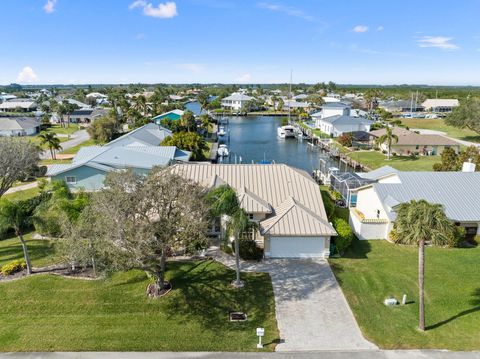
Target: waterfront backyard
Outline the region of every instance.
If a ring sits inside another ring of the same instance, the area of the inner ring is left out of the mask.
[[[394,245],[386,241],[361,241],[357,240],[342,258],[333,258],[329,261],[365,337],[382,348],[389,349],[431,348],[457,350],[480,350],[480,285],[478,281],[480,247],[467,249],[451,248],[426,248],[426,275],[425,283],[426,317],[427,331],[421,332],[417,329],[418,321],[418,295],[417,278],[418,256],[416,247]],[[407,294],[407,305],[388,307],[383,304],[384,299],[393,296],[400,302],[403,294]]]
[[[433,165],[436,163],[441,162],[441,156],[417,156],[413,157],[407,156],[392,156],[390,159],[385,155],[378,151],[370,150],[372,151],[353,151],[348,153],[348,156],[354,160],[361,163],[369,168],[373,170],[383,166],[388,165],[402,171],[433,171]]]

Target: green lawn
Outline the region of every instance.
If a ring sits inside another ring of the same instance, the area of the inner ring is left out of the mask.
[[[388,165],[402,171],[433,171],[433,164],[441,162],[440,156],[418,156],[412,159],[411,157],[405,156],[392,156],[390,160],[383,154],[377,151],[354,151],[349,154],[349,157],[367,166],[373,170],[383,166]]]
[[[274,300],[270,277],[266,273],[242,274],[247,284],[243,290],[235,290],[228,284],[236,277],[233,271],[213,261],[198,262],[169,262],[167,276],[173,285],[173,291],[166,296],[158,299],[147,299],[145,289],[149,281],[145,274],[139,271],[117,273],[106,279],[94,281],[71,279],[50,275],[39,275],[12,282],[0,283],[0,302],[2,306],[0,313],[0,348],[4,351],[202,351],[255,351],[257,339],[254,328],[265,327],[265,350],[273,350],[279,336],[276,324]],[[227,321],[230,310],[242,310],[248,313],[248,322],[234,323]]]
[[[460,129],[450,126],[446,125],[444,119],[401,119],[403,125],[408,127],[412,129],[428,129],[441,131],[445,132],[448,136],[459,139],[467,141],[476,142],[480,142],[480,135],[470,130],[464,129]]]
[[[47,130],[58,134],[67,135],[71,135],[77,131],[79,131],[81,128],[76,124],[71,124],[67,127],[63,127],[60,125],[57,124],[52,126]]]
[[[24,190],[15,192],[9,194],[5,194],[1,197],[3,197],[11,201],[22,200],[28,199],[33,197],[40,193],[38,187],[34,187],[34,188]]]
[[[24,237],[27,242],[30,258],[34,267],[41,267],[55,263],[57,259],[56,254],[55,242],[50,240],[36,240],[32,238],[33,233],[28,233]],[[20,242],[17,237],[12,236],[12,237],[4,240],[0,240],[0,267],[14,260],[23,259],[23,251]]]
[[[40,164],[43,165],[63,164],[70,164],[72,163],[72,159],[56,159],[54,160],[50,158],[48,159],[44,159],[40,161]]]
[[[79,151],[81,147],[90,146],[96,145],[97,144],[93,139],[89,139],[89,140],[83,142],[76,146],[65,150],[60,153],[65,154],[75,154]]]
[[[395,245],[385,241],[355,241],[353,247],[341,258],[329,260],[336,276],[361,328],[364,335],[382,348],[392,349],[423,348],[432,348],[456,350],[480,350],[480,283],[479,279],[480,267],[480,247],[469,249],[426,248],[426,322],[428,330],[423,333],[416,329],[418,324],[417,248]],[[384,299],[392,295],[400,301],[404,292],[412,303],[405,306],[386,307],[383,303]]]

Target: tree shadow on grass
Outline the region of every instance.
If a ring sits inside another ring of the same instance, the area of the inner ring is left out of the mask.
[[[472,294],[473,299],[468,302],[472,305],[475,306],[471,308],[463,311],[447,319],[430,326],[429,325],[426,329],[428,330],[437,328],[447,324],[457,319],[474,313],[480,311],[480,288],[476,288]]]
[[[241,289],[235,289],[229,285],[235,279],[235,272],[219,265],[215,265],[213,261],[200,262],[204,265],[196,265],[194,269],[186,271],[173,271],[171,279],[175,292],[175,296],[165,297],[168,310],[171,320],[187,322],[194,320],[209,330],[243,331],[264,324],[272,316],[274,305],[271,281],[267,274],[259,273],[242,273],[242,278],[245,282],[245,287]],[[248,322],[229,322],[228,317],[231,311],[241,311],[248,314]]]
[[[368,253],[371,252],[371,245],[369,241],[361,240],[354,240],[349,248],[345,251],[341,257],[343,258],[354,259],[367,259],[368,257]]]

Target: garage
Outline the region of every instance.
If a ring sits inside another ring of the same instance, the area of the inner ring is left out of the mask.
[[[269,251],[265,253],[266,257],[275,258],[323,258],[325,251],[325,237],[269,237]]]

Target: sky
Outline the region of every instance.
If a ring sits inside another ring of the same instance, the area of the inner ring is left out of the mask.
[[[480,0],[328,0],[264,0],[260,1],[236,0],[0,0],[0,84],[18,83],[25,84],[208,83],[288,83],[292,69],[294,83],[312,83],[332,81],[343,84],[385,84],[480,85],[480,28],[478,24]]]

